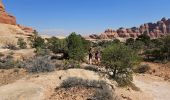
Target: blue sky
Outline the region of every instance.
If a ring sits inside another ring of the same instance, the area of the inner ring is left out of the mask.
[[[6,10],[11,14],[15,16],[16,16],[18,24],[24,24],[22,25],[30,26],[36,29],[41,33],[46,33],[54,35],[63,34],[67,34],[71,32],[77,32],[84,35],[89,34],[96,33],[100,33],[104,31],[105,29],[110,28],[116,29],[123,26],[124,27],[130,27],[137,26],[146,22],[154,22],[164,17],[170,18],[170,0],[3,0],[4,5],[6,6]]]

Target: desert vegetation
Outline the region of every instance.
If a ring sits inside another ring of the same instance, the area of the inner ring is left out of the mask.
[[[46,38],[42,38],[36,31],[35,35],[30,38],[30,46],[26,43],[23,38],[18,38],[17,45],[10,44],[6,44],[6,48],[10,49],[11,51],[15,51],[19,50],[26,49],[30,47],[34,50],[35,55],[29,58],[25,59],[15,60],[14,57],[15,56],[13,52],[6,54],[0,54],[0,69],[17,69],[19,73],[21,69],[25,71],[26,75],[30,73],[34,75],[35,74],[47,73],[56,71],[74,69],[80,69],[89,70],[94,72],[101,76],[117,83],[119,87],[130,87],[136,91],[140,91],[140,89],[134,85],[133,80],[133,75],[136,73],[142,74],[147,73],[154,73],[157,71],[147,64],[141,64],[141,62],[153,62],[165,64],[168,63],[170,55],[170,50],[169,46],[170,36],[168,36],[156,39],[150,39],[150,37],[145,34],[140,35],[137,39],[130,38],[125,41],[127,42],[122,42],[117,39],[106,41],[93,42],[86,40],[80,35],[76,33],[72,33],[67,37],[63,39],[60,39],[56,37]],[[76,91],[86,95],[88,100],[117,100],[117,97],[114,92],[112,88],[104,81],[85,80],[73,77],[62,82],[60,87],[55,88],[55,93],[51,96],[51,100],[58,98],[58,93],[63,94],[67,94],[66,90],[70,91],[69,93]],[[93,53],[94,58],[91,59],[95,63],[89,64],[88,59],[89,49],[93,49]],[[100,54],[100,61],[96,62],[95,53],[97,50]],[[86,92],[84,92],[81,90],[91,91],[90,95]],[[164,75],[164,76],[167,81],[168,74]],[[87,65],[83,67],[83,64]]]
[[[67,95],[69,94],[66,94],[70,91],[73,90],[77,93],[79,94],[76,94],[80,96],[82,95],[82,97],[86,98],[88,100],[119,100],[117,96],[110,86],[104,81],[90,80],[83,79],[74,77],[71,77],[65,80],[61,83],[60,87],[57,87],[55,90],[55,94],[57,94],[59,92],[65,92],[67,91],[67,93],[62,93],[64,94]],[[88,89],[89,92],[87,96],[87,93],[83,94],[82,93],[81,95],[81,90],[84,89]],[[55,98],[55,99],[59,99],[63,100],[65,98],[61,99],[63,98],[56,98],[54,97],[56,96],[52,96],[51,99],[53,100]],[[68,96],[72,97],[71,96],[71,95]],[[63,96],[64,98],[64,95]]]

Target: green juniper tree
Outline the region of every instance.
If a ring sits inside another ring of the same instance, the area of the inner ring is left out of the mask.
[[[130,84],[133,79],[132,76],[132,69],[135,64],[138,64],[139,60],[139,58],[135,52],[127,46],[126,46],[123,44],[115,44],[111,45],[107,47],[103,50],[102,57],[102,63],[107,67],[105,68],[109,69],[113,74],[110,76],[118,82],[120,86],[122,86]]]

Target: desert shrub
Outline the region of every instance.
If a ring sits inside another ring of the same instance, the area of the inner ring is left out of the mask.
[[[23,38],[18,38],[18,40],[17,45],[22,49],[26,49],[27,48],[27,44],[24,40]]]
[[[167,56],[166,59],[170,60],[170,36],[167,36],[163,38],[164,46],[162,49],[163,53],[164,51],[164,56]]]
[[[140,60],[137,54],[131,49],[127,46],[126,46],[123,44],[113,44],[115,45],[111,45],[104,49],[102,55],[102,64],[106,66],[106,70],[107,69],[110,71],[107,73],[113,73],[109,75],[111,76],[111,78],[115,80],[119,83],[120,86],[124,86],[130,84],[133,79],[132,74],[132,69],[134,65],[139,64],[139,60]]]
[[[49,55],[50,54],[50,50],[45,48],[37,47],[35,51],[34,51],[36,54],[36,56],[42,56]]]
[[[38,36],[36,36],[32,38],[31,42],[31,46],[34,48],[44,48],[45,46],[45,41],[42,37]]]
[[[121,42],[119,39],[115,39],[114,38],[113,43],[118,44]]]
[[[133,38],[130,38],[126,40],[126,45],[133,45],[135,41]]]
[[[119,100],[115,93],[113,93],[113,89],[112,91],[109,86],[105,85],[102,85],[104,86],[100,89],[97,89],[95,93],[91,98],[93,100]]]
[[[66,70],[66,69],[75,68],[80,68],[80,63],[78,61],[74,60],[65,60],[64,63],[63,69]]]
[[[106,83],[103,81],[94,81],[93,79],[93,81],[81,79],[82,78],[71,77],[69,78],[68,79],[63,81],[60,87],[63,88],[67,88],[79,86],[87,87],[102,88],[102,86]]]
[[[144,42],[145,46],[149,46],[149,44],[151,41],[150,37],[146,34],[148,33],[143,33],[145,34],[141,34],[140,36],[137,36],[139,37],[135,40]]]
[[[88,65],[90,66],[87,66],[83,69],[93,71],[95,72],[98,72],[99,71],[98,66],[94,66]]]
[[[95,88],[96,90],[93,96],[89,97],[90,100],[117,100],[117,97],[111,88],[105,81],[89,80],[79,78],[73,77],[71,77],[65,80],[61,83],[60,88],[65,88],[67,89],[73,87],[82,87],[91,88]]]
[[[22,63],[21,67],[26,68],[28,72],[33,73],[48,72],[54,71],[55,69],[55,64],[51,62],[50,58],[48,57],[50,56],[40,56],[38,57],[37,57],[30,59],[27,60]]]
[[[10,69],[16,67],[17,67],[18,62],[13,60],[13,57],[11,55],[7,55],[5,58],[1,58],[0,61],[0,69]]]
[[[4,62],[0,62],[0,69],[10,69],[15,67],[16,62],[13,60],[7,60]]]
[[[147,64],[143,65],[141,65],[133,70],[135,71],[133,72],[140,73],[145,73],[150,70],[150,66]]]
[[[5,49],[16,50],[18,49],[14,43],[6,42],[5,46],[4,47]]]

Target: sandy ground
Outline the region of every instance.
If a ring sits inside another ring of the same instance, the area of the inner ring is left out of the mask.
[[[55,92],[55,88],[60,86],[60,83],[64,80],[70,77],[75,77],[92,80],[105,80],[108,84],[112,84],[112,82],[108,80],[104,79],[94,72],[81,69],[68,69],[70,70],[53,71],[55,72],[48,73],[36,74],[32,75],[28,75],[23,78],[12,83],[10,83],[6,85],[0,86],[0,100],[49,100],[49,99]],[[141,91],[136,91],[129,88],[116,88],[116,93],[118,93],[122,98],[122,100],[169,100],[170,96],[170,87],[170,83],[162,78],[157,76],[146,74],[138,74],[134,76],[134,84],[141,89],[139,90]]]
[[[65,70],[67,71],[61,70],[62,71],[57,71],[50,73],[40,74],[28,76],[11,84],[10,84],[3,86],[0,87],[0,100],[48,100],[52,94],[53,94],[56,87],[59,87],[60,83],[64,80],[70,77],[75,77],[92,80],[101,80],[101,77],[97,74],[91,71],[89,71],[81,69],[72,69],[68,70]],[[110,84],[108,81],[106,82],[109,84]]]
[[[133,82],[139,89],[140,87],[140,91],[131,90],[133,89],[126,87],[128,88],[118,88],[119,97],[120,95],[122,98],[122,100],[170,100],[170,82],[163,80],[165,79],[157,76],[146,74],[139,74],[134,76],[134,80]]]
[[[153,99],[154,100],[170,100],[170,83],[166,81],[163,80],[165,79],[156,76],[152,76],[147,74],[145,75],[138,75],[134,77],[134,81],[135,85],[141,89],[141,91],[142,91],[150,95]]]

